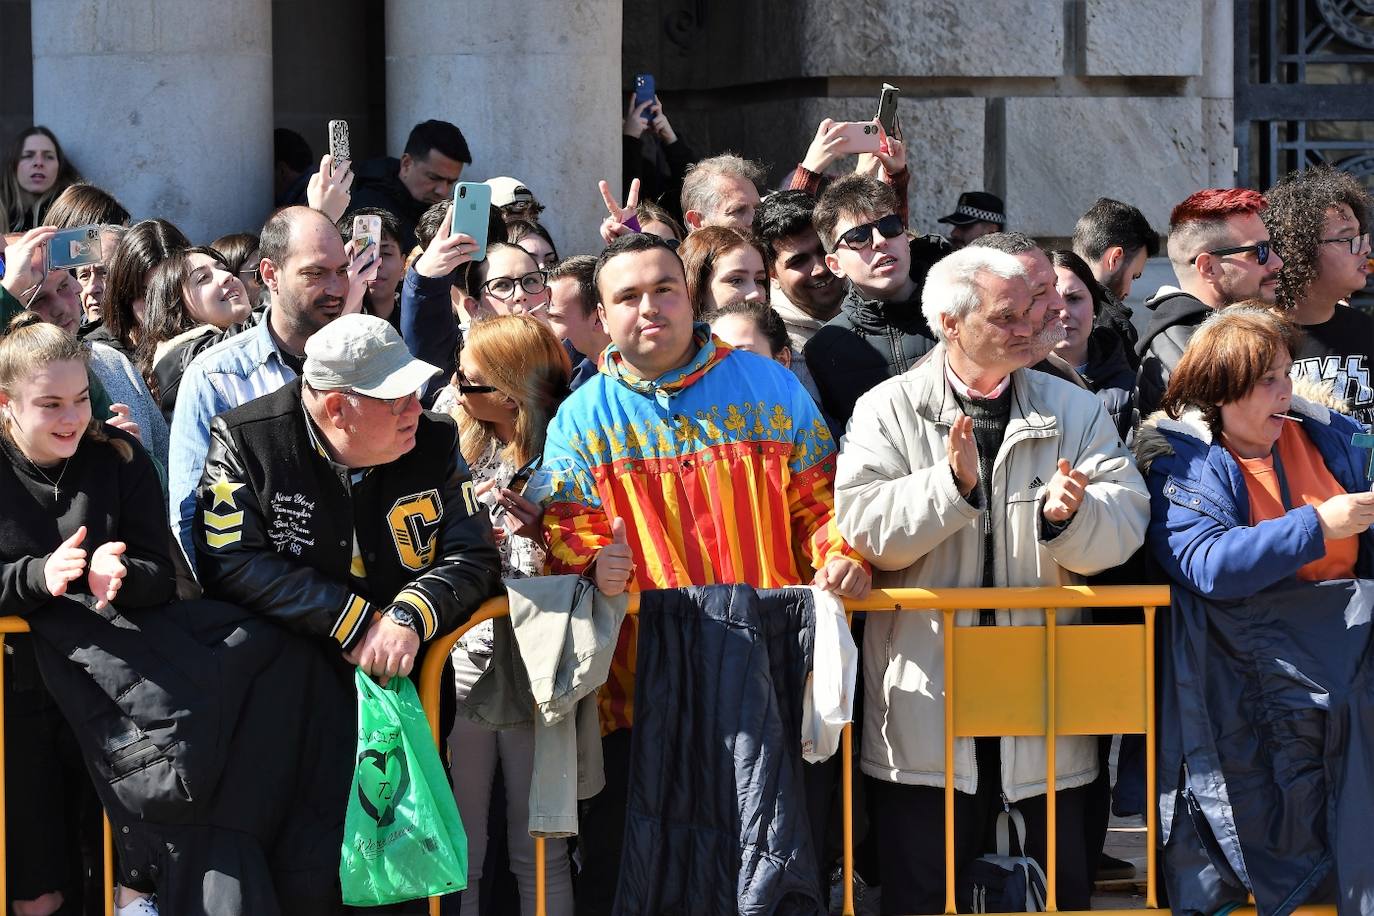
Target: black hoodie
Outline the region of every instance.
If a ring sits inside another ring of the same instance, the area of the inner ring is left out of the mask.
[[[1087,364],[1079,373],[1089,389],[1099,396],[1108,410],[1124,443],[1130,444],[1136,423],[1135,400],[1136,373],[1128,360],[1126,346],[1113,327],[1100,326],[1092,329],[1088,342]]]
[[[1140,365],[1136,388],[1139,417],[1146,418],[1159,408],[1172,370],[1176,366],[1194,331],[1213,310],[1196,297],[1172,287],[1165,287],[1144,305],[1154,312],[1146,332],[1140,340],[1137,351],[1140,357]]]
[[[842,304],[840,313],[817,331],[804,348],[803,353],[819,393],[822,407],[837,436],[843,433],[859,397],[886,379],[903,373],[935,346],[935,340],[922,314],[919,290],[912,299],[900,302],[885,302],[867,299],[851,288]]]

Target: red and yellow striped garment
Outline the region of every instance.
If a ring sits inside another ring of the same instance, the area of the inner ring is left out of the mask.
[[[725,583],[745,583],[761,589],[808,583],[814,570],[839,555],[864,563],[840,538],[833,519],[834,442],[813,401],[788,370],[773,361],[725,346],[698,325],[700,351],[689,364],[650,383],[630,375],[613,347],[602,362],[601,374],[585,383],[563,404],[549,429],[544,465],[555,473],[555,492],[545,514],[551,573],[582,573],[611,538],[611,519],[623,516],[636,563],[632,587],[642,590]],[[608,681],[599,698],[604,732],[632,725],[637,620],[626,618]]]

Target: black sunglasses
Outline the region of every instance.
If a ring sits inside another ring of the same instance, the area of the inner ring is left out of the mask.
[[[494,393],[498,390],[495,386],[487,385],[472,384],[467,379],[460,371],[457,375],[457,390],[464,395],[470,395]]]
[[[841,244],[853,250],[858,250],[868,246],[872,241],[872,231],[876,228],[881,235],[887,239],[895,238],[903,233],[904,229],[900,217],[896,214],[889,214],[879,219],[857,225],[844,232],[837,238],[835,247],[838,248]]]
[[[1256,256],[1256,263],[1261,266],[1265,265],[1269,258],[1271,247],[1271,241],[1263,241],[1248,245],[1222,248],[1199,253],[1192,258],[1189,263],[1195,263],[1202,253],[1218,256],[1254,251]]]

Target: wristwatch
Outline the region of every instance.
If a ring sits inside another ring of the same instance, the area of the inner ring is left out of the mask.
[[[411,628],[418,636],[420,632],[420,623],[414,609],[400,603],[389,605],[385,612],[385,616],[397,623]]]

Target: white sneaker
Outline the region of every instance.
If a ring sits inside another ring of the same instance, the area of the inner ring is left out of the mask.
[[[115,916],[160,916],[153,896],[143,896],[122,907],[116,906],[114,910]]]

